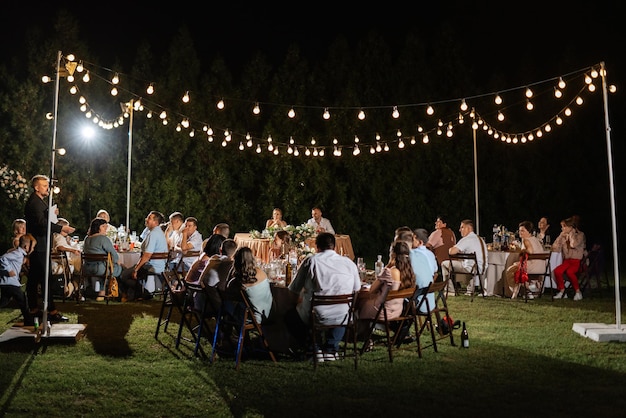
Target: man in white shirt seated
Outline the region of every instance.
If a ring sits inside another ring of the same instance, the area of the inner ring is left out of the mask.
[[[330,221],[326,218],[322,217],[322,210],[318,207],[314,207],[311,212],[312,218],[307,221],[307,224],[315,227],[318,234],[324,232],[332,233],[334,236],[335,232]]]
[[[302,346],[306,346],[306,340],[309,333],[311,302],[314,293],[324,295],[341,295],[359,291],[361,287],[358,269],[353,261],[338,254],[335,250],[335,238],[333,234],[326,232],[322,232],[316,238],[317,253],[305,259],[298,270],[295,278],[289,286],[289,290],[297,297],[301,295],[301,301],[291,310],[286,313],[285,320],[289,331],[298,341]],[[329,354],[318,360],[325,361],[333,360],[345,333],[345,327],[329,329],[326,333],[326,345],[323,350]],[[343,304],[337,306],[320,306],[316,312],[324,312],[318,315],[328,324],[342,324],[346,317],[349,308]],[[315,347],[318,351],[322,347]]]
[[[452,255],[463,253],[467,254],[471,253],[475,253],[478,264],[478,270],[481,275],[486,271],[488,263],[488,254],[485,242],[474,232],[474,226],[472,220],[467,219],[462,221],[459,230],[462,237],[454,246],[449,249],[449,254]],[[453,260],[454,272],[471,272],[474,266],[473,260]],[[441,264],[443,280],[449,279],[451,268],[451,260],[446,260]],[[474,280],[470,280],[468,284],[468,293],[471,292],[471,286],[475,285]],[[452,289],[450,283],[448,289],[456,295],[456,289]]]

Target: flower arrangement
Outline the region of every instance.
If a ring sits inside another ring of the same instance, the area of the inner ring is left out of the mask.
[[[292,243],[297,247],[304,247],[305,243],[307,239],[315,237],[316,235],[315,227],[304,223],[297,226],[289,225],[282,227],[273,227],[267,228],[259,232],[258,230],[251,230],[250,233],[251,237],[255,239],[260,239],[260,238],[273,240],[277,232],[284,230],[288,232]]]
[[[9,168],[9,167],[5,165],[0,168],[0,185],[7,194],[10,199],[25,200],[29,195],[28,181],[17,171]]]

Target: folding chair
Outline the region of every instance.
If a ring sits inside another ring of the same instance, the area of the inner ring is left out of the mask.
[[[402,289],[404,290],[389,291],[380,306],[379,311],[382,315],[372,321],[368,335],[363,346],[360,351],[362,355],[366,348],[367,342],[377,325],[382,326],[385,332],[389,361],[393,363],[393,354],[394,346],[399,347],[402,343],[404,337],[409,335],[411,325],[413,325],[416,333],[416,341],[418,338],[418,327],[415,306],[415,300],[420,289],[414,288]],[[397,317],[389,319],[386,307],[386,303],[395,300],[402,300],[404,305],[401,314]],[[420,347],[418,340],[417,347],[421,357]],[[403,326],[408,322],[408,327],[403,330]]]
[[[431,346],[422,347],[421,341],[421,337],[426,330],[430,331],[431,338],[434,351],[437,352],[437,339],[435,336],[435,325],[432,319],[434,306],[431,306],[428,296],[431,291],[433,287],[440,286],[443,291],[443,287],[439,284],[434,286],[432,282],[427,286],[417,289],[414,298],[416,304],[415,311],[418,322],[416,325],[416,337],[418,348],[418,354],[421,359],[422,357],[422,349]]]
[[[64,303],[66,298],[70,298],[73,294],[66,294],[66,290],[71,282],[71,272],[69,266],[69,261],[65,252],[53,252],[50,257],[52,262],[56,263],[59,267],[61,272],[60,274],[51,273],[51,277],[53,278],[52,283],[54,283],[54,288],[50,289],[53,294],[60,293],[60,294]]]
[[[429,311],[429,321],[431,328],[433,325],[433,315],[435,319],[434,324],[441,324],[443,318],[451,318],[446,298],[449,279],[445,281],[431,283],[428,289],[428,294],[434,294],[434,306],[428,305]],[[449,337],[451,346],[455,346],[453,335],[453,327],[451,323],[447,334],[444,333],[443,327],[437,325],[438,336],[434,339],[438,341]],[[418,317],[420,321],[420,327],[423,327],[422,318],[426,316],[420,314],[420,311],[417,311]],[[438,351],[434,340],[433,345],[435,351]]]
[[[154,281],[155,288],[153,292],[151,292],[153,296],[158,296],[163,297],[164,281],[164,277],[163,275],[165,271],[169,271],[169,263],[171,259],[171,255],[170,252],[163,252],[159,253],[152,253],[150,260],[165,260],[165,267],[163,272],[159,273],[150,273],[147,275],[145,280],[142,280],[142,293],[147,292],[147,287],[148,281],[151,276]],[[162,283],[160,289],[158,282]]]
[[[525,299],[525,303],[527,303],[529,293],[534,297],[541,297],[545,287],[546,280],[551,280],[550,252],[545,253],[528,253],[527,263],[533,260],[540,260],[544,262],[545,266],[544,272],[540,273],[528,273],[529,282],[532,280],[536,280],[538,286],[536,291],[531,291],[522,283],[520,289],[522,293],[522,297]],[[554,289],[552,289],[552,301],[554,294]]]
[[[450,279],[454,285],[455,293],[457,288],[457,284],[456,275],[463,275],[470,276],[470,281],[469,281],[471,300],[473,302],[475,291],[475,278],[478,278],[481,295],[485,295],[484,284],[484,276],[486,269],[484,265],[482,271],[478,268],[478,261],[475,253],[458,253],[454,255],[449,255],[450,267]],[[465,270],[455,270],[453,260],[462,262],[466,260],[473,261],[471,269],[469,272]]]
[[[84,300],[84,292],[86,288],[87,279],[95,277],[103,280],[103,287],[105,290],[105,298],[107,305],[111,296],[109,293],[109,281],[112,276],[112,265],[111,267],[108,254],[89,254],[81,253],[81,263],[80,280],[77,295],[77,300],[80,301]],[[97,263],[104,263],[105,267],[105,272],[101,274],[86,273],[86,264],[91,263]]]
[[[161,327],[163,327],[163,332],[167,332],[167,328],[171,319],[172,311],[175,310],[183,317],[183,305],[185,294],[185,289],[183,283],[178,278],[175,272],[170,271],[166,271],[162,274],[163,280],[163,288],[162,303],[156,329],[155,334],[155,339],[158,339],[158,335]]]
[[[310,328],[312,345],[315,351],[319,334],[321,339],[322,333],[328,330],[343,327],[347,328],[344,336],[342,354],[345,359],[347,355],[348,338],[352,346],[352,354],[354,358],[354,364],[355,370],[357,369],[358,359],[356,327],[356,323],[354,317],[355,302],[357,293],[354,292],[349,294],[333,295],[321,295],[314,292],[311,299],[310,320]],[[329,307],[334,305],[347,305],[347,311],[344,317],[340,323],[328,324],[322,323],[317,311],[321,307]],[[318,357],[314,351],[313,358],[314,369],[317,369]],[[329,354],[323,349],[321,349],[322,355]]]
[[[255,332],[264,347],[264,351],[268,353],[274,364],[277,360],[266,339],[260,323],[256,320],[254,307],[250,302],[245,290],[241,289],[237,292],[227,291],[218,291],[222,302],[217,318],[214,334],[212,352],[210,359],[212,363],[218,350],[218,345],[224,346],[224,339],[230,339],[230,331],[234,328],[238,333],[235,353],[235,367],[238,371],[241,360],[245,341],[250,342],[250,334]],[[220,348],[221,353],[226,350]]]
[[[175,346],[178,350],[181,341],[184,340],[194,343],[194,355],[196,357],[200,351],[203,357],[207,357],[201,345],[201,340],[203,336],[203,332],[206,333],[210,330],[210,320],[217,317],[217,311],[212,308],[211,300],[208,296],[208,290],[216,291],[216,288],[205,288],[200,284],[185,282],[185,284],[181,317]],[[190,333],[192,338],[187,338],[183,337],[182,332],[185,327]],[[215,339],[211,336],[206,336],[208,342]],[[174,272],[167,272],[169,274]]]
[[[201,253],[201,251],[188,251],[184,253],[183,253],[179,261],[173,270],[177,272],[179,276],[180,277],[184,278],[186,275],[188,271],[185,264],[183,260],[184,258],[188,258],[195,257],[196,261],[198,259]]]

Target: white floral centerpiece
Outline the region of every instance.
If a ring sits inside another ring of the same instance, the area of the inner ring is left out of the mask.
[[[305,243],[308,239],[316,237],[316,231],[314,226],[304,223],[298,226],[288,225],[284,227],[272,227],[264,229],[261,231],[251,229],[250,234],[253,239],[268,239],[273,240],[276,234],[280,231],[285,231],[289,233],[291,243],[297,251],[299,256],[312,254],[315,253],[315,249],[310,247]]]
[[[29,195],[28,181],[16,170],[11,169],[5,165],[0,168],[0,185],[7,194],[10,199],[21,200],[26,200]]]

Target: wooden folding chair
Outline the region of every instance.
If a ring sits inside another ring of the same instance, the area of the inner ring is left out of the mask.
[[[163,332],[167,332],[167,328],[171,320],[172,311],[176,310],[182,318],[183,314],[183,305],[185,294],[184,284],[178,278],[175,272],[170,271],[166,271],[162,274],[163,280],[163,286],[162,303],[155,333],[155,339],[158,339],[158,335],[161,327],[163,327]]]
[[[539,260],[545,262],[545,270],[541,273],[528,273],[529,282],[532,280],[537,282],[538,286],[536,291],[530,291],[525,284],[521,284],[520,290],[525,301],[527,303],[529,293],[534,297],[541,297],[545,287],[546,280],[551,280],[550,252],[545,253],[528,253],[527,263],[533,260]],[[554,289],[552,289],[552,301],[554,294]]]
[[[188,258],[195,257],[196,261],[198,259],[201,253],[201,251],[188,251],[183,253],[179,261],[173,270],[174,270],[178,273],[179,277],[180,277],[184,278],[186,275],[188,271],[184,262],[184,258]]]
[[[211,319],[216,318],[218,312],[212,308],[211,300],[208,294],[210,290],[216,291],[216,288],[205,288],[200,284],[186,282],[185,285],[181,317],[175,346],[178,349],[182,340],[188,341],[194,343],[194,356],[198,356],[199,351],[205,359],[207,356],[201,345],[202,337],[206,335],[206,339],[211,342],[215,339],[209,335]],[[192,337],[187,338],[182,335],[183,329],[187,329]],[[169,275],[174,272],[168,272]]]
[[[484,276],[486,269],[483,265],[482,273],[479,268],[477,258],[475,253],[458,253],[454,255],[449,255],[450,267],[450,274],[449,278],[454,285],[455,293],[457,288],[457,275],[463,275],[470,276],[469,284],[471,287],[471,301],[473,302],[475,291],[475,278],[478,278],[481,295],[485,295],[484,284]],[[453,261],[458,261],[462,262],[466,260],[473,261],[471,271],[461,270],[455,270]]]
[[[58,291],[61,295],[64,303],[67,298],[69,298],[73,295],[68,295],[65,290],[67,289],[72,277],[68,258],[66,252],[52,252],[50,257],[51,261],[55,263],[60,266],[62,273],[60,274],[55,274],[51,273],[51,277],[54,279],[58,278],[62,280],[60,282],[53,279],[53,283],[55,283],[55,288],[49,290],[54,293]]]
[[[150,273],[147,275],[145,280],[142,280],[142,293],[144,293],[146,289],[146,284],[149,276],[154,276],[155,284],[155,289],[153,293],[152,292],[153,297],[160,296],[158,297],[163,297],[164,287],[164,272],[169,271],[169,263],[171,259],[171,255],[170,252],[160,252],[158,253],[152,253],[150,259],[151,260],[165,260],[165,267],[163,272],[159,273]],[[157,280],[161,283],[161,287],[159,289]]]
[[[354,318],[355,301],[357,293],[355,292],[349,294],[333,295],[321,295],[313,292],[310,310],[310,328],[312,345],[314,349],[313,358],[314,369],[317,369],[318,358],[314,350],[318,345],[318,336],[321,336],[325,331],[336,328],[345,327],[346,331],[344,335],[342,354],[345,359],[347,355],[348,338],[350,340],[352,355],[354,358],[354,366],[357,370],[358,360],[356,325]],[[337,306],[339,305],[346,305],[347,309],[346,313],[341,322],[332,324],[322,323],[317,311],[321,307]],[[323,348],[321,348],[322,355],[329,354]]]
[[[112,275],[112,268],[108,254],[89,254],[81,253],[81,267],[79,283],[77,295],[77,300],[80,301],[84,300],[84,292],[87,286],[87,280],[93,277],[95,277],[103,280],[103,284],[105,291],[105,298],[107,305],[111,296],[109,293],[109,282]],[[86,263],[104,263],[105,267],[105,272],[102,274],[92,274],[86,272]]]
[[[224,346],[224,339],[229,339],[230,335],[229,331],[234,327],[238,334],[235,352],[235,368],[239,371],[245,340],[250,341],[250,337],[251,333],[255,333],[260,340],[264,348],[274,363],[277,361],[275,356],[268,343],[263,331],[260,323],[256,320],[254,308],[249,299],[245,290],[241,289],[237,292],[229,290],[225,291],[219,291],[222,302],[217,318],[214,334],[212,352],[210,361],[213,362],[219,346]],[[221,348],[219,351],[224,352]]]
[[[454,346],[453,324],[449,324],[448,334],[444,333],[443,327],[440,326],[443,318],[451,318],[446,297],[448,286],[448,280],[431,283],[425,296],[419,298],[418,305],[416,309],[420,327],[420,337],[427,328],[430,328],[433,349],[437,352],[437,341],[450,338],[450,345]],[[431,306],[428,295],[434,295],[434,305]],[[430,345],[420,347],[420,350],[424,348],[430,347]],[[436,330],[438,335],[434,336],[434,330]]]
[[[394,346],[399,348],[402,343],[402,339],[410,335],[410,329],[412,324],[416,333],[416,341],[418,338],[418,326],[415,307],[415,299],[419,291],[416,287],[406,289],[388,292],[384,300],[381,304],[379,310],[382,314],[382,319],[380,315],[372,321],[368,335],[362,348],[361,353],[365,351],[366,345],[376,326],[379,325],[383,327],[385,332],[389,361],[393,363],[393,354]],[[400,315],[394,318],[389,318],[385,303],[395,300],[399,300],[403,301],[403,309]],[[421,358],[420,346],[418,341],[417,346]],[[401,332],[407,321],[409,325]]]

